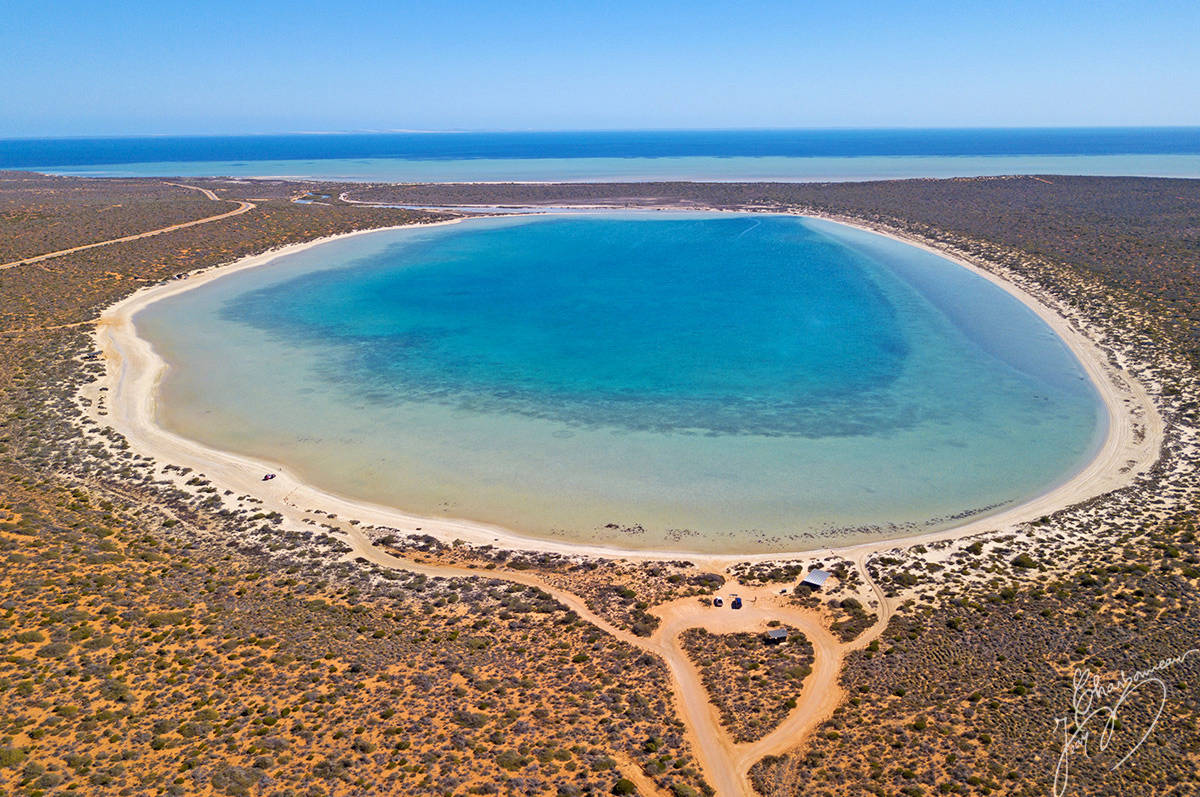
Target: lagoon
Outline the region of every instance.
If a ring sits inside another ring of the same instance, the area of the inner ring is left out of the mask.
[[[135,316],[137,327],[170,366],[159,395],[159,423],[211,446],[283,463],[320,488],[426,515],[474,519],[537,537],[622,547],[714,552],[787,550],[943,528],[1021,502],[1069,478],[1093,456],[1106,430],[1105,408],[1068,347],[1030,309],[998,286],[930,251],[831,222],[784,216],[700,213],[627,213],[470,220],[453,226],[383,231],[332,241],[154,303]]]

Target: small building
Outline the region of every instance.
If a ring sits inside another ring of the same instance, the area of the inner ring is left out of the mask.
[[[786,641],[788,637],[788,633],[786,629],[782,628],[772,628],[767,630],[765,637],[765,641],[769,644],[780,644]]]
[[[829,572],[817,569],[814,569],[807,574],[801,582],[800,586],[806,586],[816,590],[822,587],[831,574]]]
[[[731,606],[732,609],[742,609],[742,598],[736,595],[732,597]]]

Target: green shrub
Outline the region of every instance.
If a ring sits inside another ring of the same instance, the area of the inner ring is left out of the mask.
[[[20,763],[25,759],[27,754],[24,750],[13,747],[0,747],[0,767],[13,767]]]
[[[495,760],[498,766],[508,771],[516,771],[521,769],[529,763],[529,759],[512,750],[505,750],[496,755]]]

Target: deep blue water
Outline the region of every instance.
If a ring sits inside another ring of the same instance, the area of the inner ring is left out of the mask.
[[[1106,424],[1096,393],[1068,349],[1031,310],[992,283],[928,251],[837,224],[778,216],[719,214],[601,215],[475,220],[447,227],[385,231],[334,241],[151,305],[136,322],[169,363],[160,420],[178,432],[227,449],[285,462],[320,486],[423,513],[487,521],[539,535],[630,546],[722,550],[795,549],[823,537],[846,539],[940,527],[954,516],[1013,504],[1068,477],[1090,457]]]
[[[859,266],[853,252],[794,220],[770,216],[653,224],[591,218],[482,229],[404,247],[402,269],[390,257],[299,277],[285,289],[267,288],[242,295],[223,308],[222,316],[292,340],[336,341],[345,353],[329,370],[366,396],[388,397],[401,389],[406,400],[443,402],[481,412],[518,412],[568,423],[665,432],[691,430],[709,433],[818,436],[882,430],[916,421],[913,415],[896,416],[887,390],[900,373],[910,346],[897,327],[895,310]],[[809,267],[796,267],[801,252]]]
[[[1003,129],[901,129],[431,133],[348,134],[303,134],[242,136],[34,139],[0,139],[0,168],[31,169],[86,176],[262,176],[369,181],[620,180],[659,179],[760,180],[833,180],[1021,174],[1078,174],[1200,177],[1200,128],[1007,128]]]
[[[714,157],[790,157],[942,156],[1200,154],[1200,128],[1002,128],[994,129],[842,129],[800,130],[499,132],[479,133],[297,134],[250,136],[0,139],[0,169],[151,162],[307,160],[314,159],[394,159],[417,160],[617,158]]]

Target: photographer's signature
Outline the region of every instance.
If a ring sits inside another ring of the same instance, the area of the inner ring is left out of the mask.
[[[1053,797],[1064,797],[1069,780],[1071,757],[1076,751],[1088,756],[1090,742],[1094,742],[1094,751],[1105,752],[1113,741],[1115,732],[1121,728],[1119,713],[1124,706],[1138,700],[1148,700],[1158,704],[1153,719],[1132,747],[1112,766],[1110,772],[1118,769],[1137,751],[1155,727],[1167,700],[1167,685],[1158,673],[1184,662],[1190,655],[1200,657],[1200,648],[1190,650],[1178,656],[1161,660],[1149,669],[1106,679],[1088,669],[1074,672],[1071,713],[1055,719],[1055,727],[1063,730],[1063,748],[1055,771]]]

